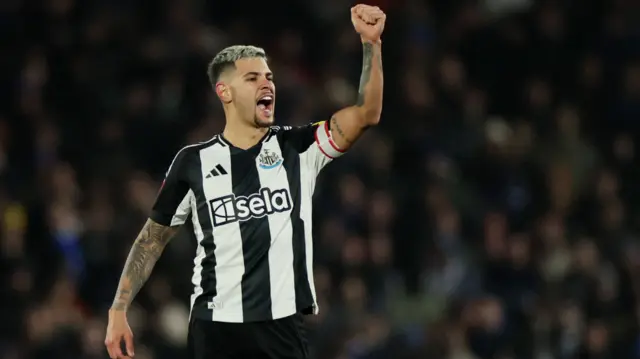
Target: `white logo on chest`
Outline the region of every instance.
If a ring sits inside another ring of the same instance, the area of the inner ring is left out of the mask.
[[[272,190],[268,188],[261,188],[259,192],[248,196],[242,196],[228,195],[214,199],[209,202],[213,216],[213,221],[215,226],[219,226],[238,221],[245,221],[254,218],[260,218],[267,215],[289,211],[292,207],[289,191],[285,189]]]

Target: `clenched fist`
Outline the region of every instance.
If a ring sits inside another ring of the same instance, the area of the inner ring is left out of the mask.
[[[357,33],[359,33],[363,42],[377,43],[381,42],[380,38],[383,31],[386,19],[385,13],[379,7],[362,4],[360,4],[351,8],[351,20]]]

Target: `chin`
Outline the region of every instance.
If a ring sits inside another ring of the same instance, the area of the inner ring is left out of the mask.
[[[255,116],[254,123],[259,127],[263,127],[261,128],[268,127],[269,127],[273,125],[275,121],[273,116],[267,118],[259,116]]]

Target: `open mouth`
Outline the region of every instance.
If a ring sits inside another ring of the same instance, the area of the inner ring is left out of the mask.
[[[257,102],[257,106],[260,112],[262,112],[265,117],[271,117],[273,110],[274,99],[273,95],[269,94],[265,95],[263,95]]]

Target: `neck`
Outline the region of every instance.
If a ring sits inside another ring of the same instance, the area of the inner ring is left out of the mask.
[[[258,127],[249,125],[238,119],[227,116],[226,124],[223,133],[224,138],[236,147],[242,149],[247,149],[252,147],[260,141],[268,130],[268,127]]]

